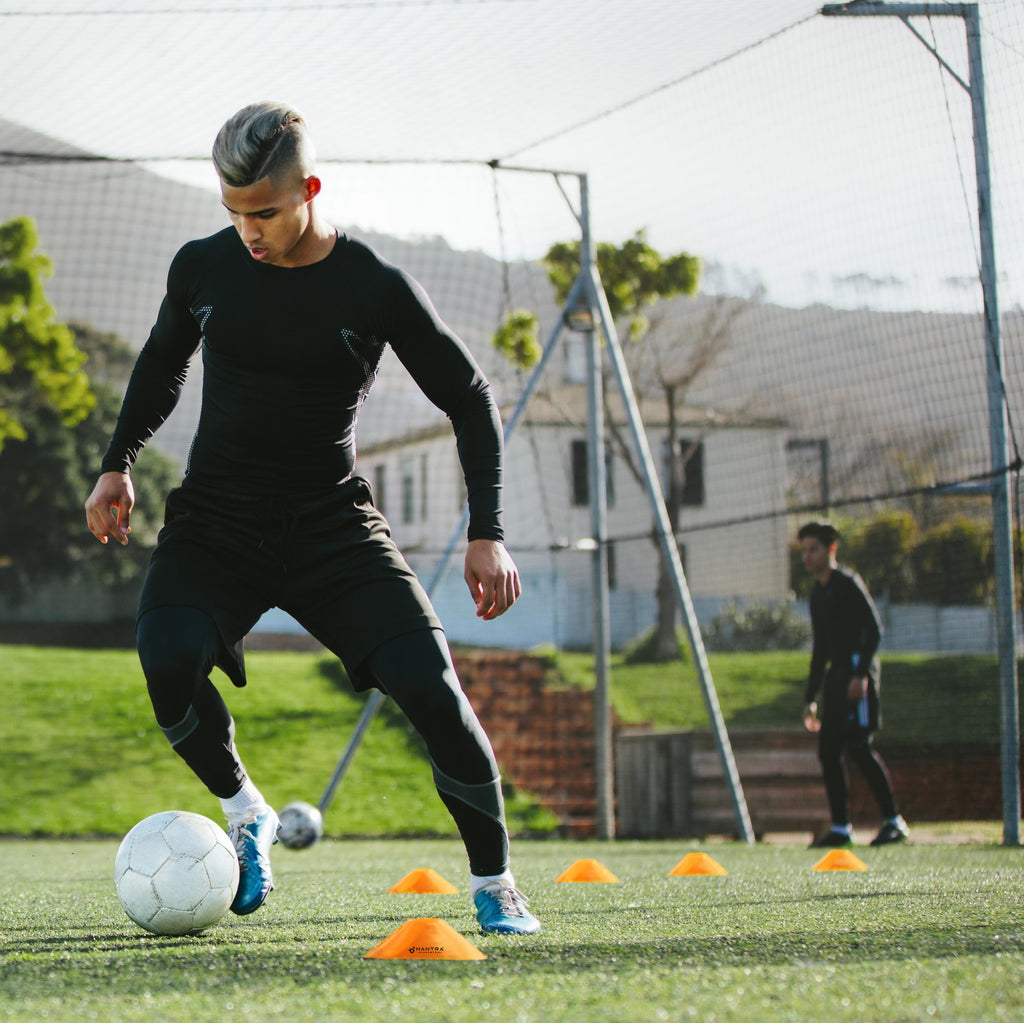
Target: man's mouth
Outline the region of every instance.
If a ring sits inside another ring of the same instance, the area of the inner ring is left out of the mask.
[[[268,251],[266,248],[254,247],[250,247],[249,250],[252,257],[257,260],[263,260],[267,255]]]

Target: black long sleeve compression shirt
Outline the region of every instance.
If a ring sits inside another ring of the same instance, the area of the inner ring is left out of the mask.
[[[365,245],[340,233],[331,254],[315,264],[288,268],[263,265],[252,260],[232,227],[185,245],[172,261],[160,313],[133,371],[102,471],[130,471],[140,450],[176,406],[192,358],[201,347],[204,371],[202,407],[185,477],[204,488],[254,495],[301,495],[334,486],[354,472],[357,414],[373,383],[386,344],[390,345],[425,395],[451,419],[466,481],[470,512],[469,539],[501,539],[502,433],[490,386],[461,340],[442,322],[419,283]]]
[[[882,635],[881,620],[876,607],[861,577],[854,572],[841,568],[834,568],[825,586],[816,582],[812,588],[809,603],[813,635],[812,657],[805,693],[805,703],[814,700],[829,671],[838,673],[845,681],[856,674],[870,675],[875,671],[875,658]]]

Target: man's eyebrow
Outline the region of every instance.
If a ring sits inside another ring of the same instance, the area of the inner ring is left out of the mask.
[[[237,215],[257,216],[276,212],[278,207],[272,206],[249,212],[244,214],[239,211],[235,210],[222,201],[222,204],[229,213],[233,213]]]

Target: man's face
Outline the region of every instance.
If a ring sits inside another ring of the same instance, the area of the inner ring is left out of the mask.
[[[296,179],[278,183],[267,177],[247,186],[237,187],[221,182],[222,201],[234,226],[253,259],[268,264],[285,267],[304,265],[308,260],[305,250],[311,222],[311,200],[316,191],[308,186],[314,178]]]
[[[814,537],[805,537],[801,542],[801,550],[804,567],[812,576],[819,577],[826,573],[831,565],[832,554],[834,547],[827,546],[820,540]]]

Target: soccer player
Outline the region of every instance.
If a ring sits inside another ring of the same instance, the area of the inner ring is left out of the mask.
[[[852,844],[848,779],[843,758],[844,753],[857,765],[867,781],[884,819],[871,845],[875,846],[904,841],[910,832],[897,808],[888,771],[872,744],[872,734],[879,727],[880,665],[876,652],[881,638],[881,620],[862,579],[854,572],[841,568],[837,562],[838,530],[828,520],[805,523],[798,533],[804,566],[815,579],[810,599],[813,646],[802,721],[808,731],[818,733],[818,753],[830,808],[832,827],[812,843],[812,847],[846,847]],[[824,713],[819,721],[816,697],[824,687]]]
[[[511,873],[500,779],[491,745],[460,685],[441,625],[426,594],[400,553],[364,479],[355,474],[357,414],[373,383],[385,346],[389,345],[424,393],[452,422],[468,494],[470,515],[464,575],[479,617],[490,621],[508,610],[522,593],[518,569],[502,543],[502,428],[489,384],[459,338],[442,322],[419,284],[361,242],[336,231],[317,212],[313,146],[303,117],[285,106],[262,102],[243,108],[221,127],[212,154],[231,227],[183,246],[170,264],[166,292],[154,326],[134,368],[98,481],[85,506],[89,528],[101,542],[128,543],[134,495],[130,472],[141,448],[176,406],[191,357],[201,349],[204,371],[201,413],[182,484],[167,497],[164,521],[141,594],[137,623],[138,652],[158,725],[174,749],[222,804],[240,860],[241,877],[233,911],[245,915],[260,908],[273,886],[269,854],[279,822],[238,756],[233,718],[209,674],[217,665],[238,688],[247,684],[242,640],[267,608],[282,607],[341,660],[356,690],[376,687],[396,701],[426,742],[439,795],[455,820],[467,850],[478,921],[488,933],[534,933],[540,929]]]

